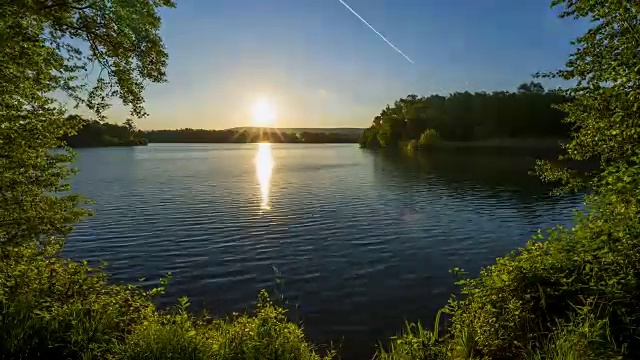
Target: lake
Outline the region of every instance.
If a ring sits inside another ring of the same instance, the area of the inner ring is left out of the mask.
[[[160,301],[162,306],[172,305],[181,294],[189,297],[194,310],[205,310],[220,316],[251,308],[260,289],[276,290],[285,297],[295,320],[302,320],[308,337],[315,342],[341,344],[346,358],[362,358],[373,355],[375,343],[397,333],[405,320],[431,323],[436,310],[445,305],[455,280],[448,270],[457,266],[473,273],[521,245],[539,228],[571,223],[572,209],[580,205],[579,197],[551,198],[535,177],[526,174],[533,161],[525,156],[450,153],[416,157],[384,154],[359,149],[355,144],[325,145],[282,144],[155,144],[145,147],[79,149],[77,164],[80,171],[72,183],[73,189],[94,201],[95,216],[81,223],[68,241],[64,252],[75,259],[106,260],[115,281],[135,281],[143,276],[148,287],[169,271],[173,273],[168,292]]]

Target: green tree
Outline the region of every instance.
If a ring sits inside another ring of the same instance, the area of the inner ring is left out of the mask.
[[[542,84],[538,82],[530,82],[528,83],[524,83],[520,85],[519,85],[517,89],[518,93],[542,93],[546,92]]]
[[[138,130],[133,119],[129,118],[127,118],[124,123],[123,125],[126,127],[129,133],[130,140],[137,131]]]
[[[436,131],[432,129],[427,129],[422,133],[418,142],[418,145],[423,148],[428,147],[432,145],[437,141],[438,137],[438,135]]]
[[[82,124],[79,117],[64,117],[67,110],[58,99],[65,97],[90,110],[101,119],[112,98],[117,97],[131,109],[132,116],[141,117],[146,115],[143,104],[143,91],[147,82],[164,82],[167,54],[158,33],[162,21],[157,13],[158,8],[175,6],[171,0],[100,0],[55,0],[49,1],[5,0],[0,2],[0,64],[0,191],[0,244],[5,245],[67,234],[72,224],[87,213],[79,206],[81,200],[78,196],[55,194],[69,189],[67,181],[74,171],[68,165],[74,156],[67,150],[51,150],[65,146],[60,139],[77,131]]]
[[[575,87],[564,91],[551,91],[552,96],[563,96],[571,102],[560,103],[560,109],[567,113],[566,120],[573,129],[563,159],[573,161],[597,160],[599,168],[586,175],[542,161],[538,168],[544,179],[562,181],[563,190],[586,190],[587,212],[577,213],[575,226],[570,229],[560,227],[535,235],[524,247],[501,258],[481,271],[479,277],[460,281],[462,296],[451,300],[445,311],[452,315],[447,336],[439,338],[437,320],[434,332],[409,326],[403,336],[394,339],[387,354],[383,348],[381,358],[464,359],[632,359],[640,357],[640,301],[639,294],[640,253],[640,2],[624,0],[553,0],[553,6],[562,7],[561,17],[589,19],[592,27],[575,41],[576,49],[562,70],[541,75],[575,82]],[[541,94],[527,85],[520,88],[517,95],[505,95],[503,104],[521,108],[528,103],[543,103]]]
[[[553,106],[570,100],[564,93],[556,90],[546,91],[539,82],[522,83],[515,92],[500,91],[491,93],[481,92],[456,92],[446,96],[435,95],[427,97],[419,97],[413,94],[398,100],[384,109],[373,120],[371,127],[363,134],[360,142],[363,147],[394,147],[403,142],[414,140],[418,141],[422,133],[428,129],[434,129],[444,141],[470,141],[497,138],[562,138],[567,136],[569,129],[562,121],[565,114]]]
[[[586,0],[554,0],[552,5],[564,7],[560,17],[586,18],[591,20],[595,25],[576,40],[577,49],[571,56],[564,69],[552,73],[540,74],[540,76],[576,81],[576,85],[564,93],[574,100],[558,107],[568,114],[566,120],[574,129],[571,140],[565,145],[566,153],[562,159],[579,161],[594,160],[600,162],[600,169],[586,177],[578,176],[577,172],[564,168],[554,168],[547,162],[540,162],[539,170],[544,179],[551,181],[560,181],[564,185],[563,190],[583,190],[587,188],[597,194],[632,190],[637,191],[640,154],[640,2],[620,0],[606,1]],[[626,186],[611,186],[612,182],[620,182]]]

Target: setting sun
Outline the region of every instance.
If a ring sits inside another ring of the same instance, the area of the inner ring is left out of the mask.
[[[276,116],[276,109],[274,104],[270,100],[265,98],[261,98],[255,102],[252,108],[253,119],[252,120],[254,125],[261,126],[270,126],[274,123]]]

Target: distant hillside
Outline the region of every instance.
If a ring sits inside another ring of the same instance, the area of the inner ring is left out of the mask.
[[[151,143],[248,143],[259,142],[282,143],[357,143],[362,135],[362,129],[346,128],[271,128],[249,127],[238,127],[233,129],[221,130],[189,129],[191,128],[172,130],[153,130],[144,132],[144,137]]]
[[[246,131],[253,132],[260,131],[261,128],[263,132],[270,132],[277,131],[285,133],[301,133],[305,132],[312,133],[327,133],[344,135],[349,136],[355,136],[359,137],[365,129],[363,128],[296,128],[277,128],[267,127],[263,128],[257,127],[236,127],[227,130],[238,131]]]

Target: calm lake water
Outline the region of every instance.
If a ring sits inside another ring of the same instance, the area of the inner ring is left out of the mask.
[[[473,273],[524,243],[537,229],[571,222],[572,208],[579,206],[579,197],[550,198],[535,178],[526,174],[533,162],[524,156],[455,154],[414,157],[380,154],[359,149],[356,145],[246,144],[154,144],[147,147],[80,149],[77,164],[81,171],[73,181],[74,190],[95,201],[96,215],[80,224],[66,245],[66,254],[78,259],[106,260],[115,281],[134,281],[145,276],[147,286],[169,271],[174,274],[167,294],[160,305],[172,305],[180,294],[189,296],[195,310],[205,309],[218,316],[251,308],[260,289],[277,290],[287,298],[294,316],[303,321],[307,335],[317,343],[343,344],[343,354],[350,358],[364,358],[373,354],[375,343],[397,333],[405,320],[431,322],[436,310],[444,305],[455,288],[448,270],[457,266]]]

